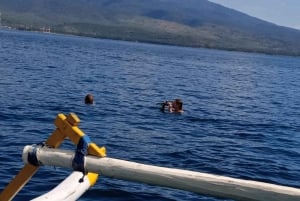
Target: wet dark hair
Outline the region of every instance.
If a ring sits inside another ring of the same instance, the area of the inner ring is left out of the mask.
[[[85,97],[85,104],[93,104],[94,100],[93,96],[91,94],[87,94]]]
[[[183,104],[182,100],[180,99],[175,99],[176,104],[177,104],[179,109],[182,110]]]

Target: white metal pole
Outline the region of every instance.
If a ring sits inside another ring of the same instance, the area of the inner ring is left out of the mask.
[[[238,179],[210,174],[184,170],[147,165],[133,162],[105,157],[101,158],[91,156],[87,156],[85,160],[85,166],[88,172],[92,172],[99,173],[104,176],[125,180],[144,183],[154,185],[167,187],[189,191],[204,195],[207,195],[215,197],[226,198],[242,201],[300,201],[300,189],[261,182]],[[36,155],[39,162],[44,165],[55,166],[67,168],[72,168],[72,161],[74,157],[74,153],[70,151],[45,148],[36,148]],[[34,146],[25,146],[23,153],[23,159],[26,164],[27,162],[28,153],[33,151],[35,148]]]

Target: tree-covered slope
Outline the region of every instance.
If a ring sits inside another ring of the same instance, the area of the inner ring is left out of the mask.
[[[201,47],[243,51],[260,52],[275,54],[300,55],[300,31],[275,25],[244,14],[240,12],[212,3],[206,0],[149,0],[145,1],[139,0],[26,0],[0,0],[0,11],[2,14],[2,25],[24,29],[38,30],[42,27],[51,27],[52,32],[64,33],[104,38],[149,42],[155,43]]]

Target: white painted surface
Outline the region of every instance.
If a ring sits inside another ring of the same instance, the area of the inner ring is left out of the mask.
[[[150,165],[146,165],[107,157],[103,158],[88,156],[85,161],[87,170],[90,172],[100,173],[100,175],[119,179],[138,182],[184,190],[194,192],[200,194],[237,200],[244,201],[300,201],[300,189],[277,185],[254,181],[244,180],[221,176],[184,170],[160,167]],[[37,155],[38,160],[44,165],[56,166],[68,168],[72,168],[72,160],[74,156],[74,153],[70,151],[44,148],[38,148]],[[31,146],[25,146],[23,153],[23,159],[26,164],[28,152],[35,148]]]
[[[79,182],[79,180],[83,177],[83,173],[74,171],[64,180],[57,186],[53,189],[47,193],[44,194],[30,201],[73,201],[77,200],[89,189],[90,185],[89,181],[85,176],[83,182]]]

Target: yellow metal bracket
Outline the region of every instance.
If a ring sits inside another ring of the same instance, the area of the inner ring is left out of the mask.
[[[80,120],[75,113],[70,113],[67,117],[63,114],[58,114],[55,121],[56,129],[48,138],[45,143],[48,146],[54,148],[58,148],[64,140],[65,138],[69,138],[76,146],[78,144],[81,138],[88,137],[80,129],[78,126],[80,122]],[[38,170],[40,166],[36,166],[29,164],[26,164],[0,194],[0,201],[8,201],[12,200],[15,196]],[[88,155],[91,155],[101,157],[106,157],[106,151],[105,147],[98,147],[95,143],[89,142],[88,145]],[[90,182],[91,186],[95,184],[99,175],[95,173],[88,173],[87,176]]]

